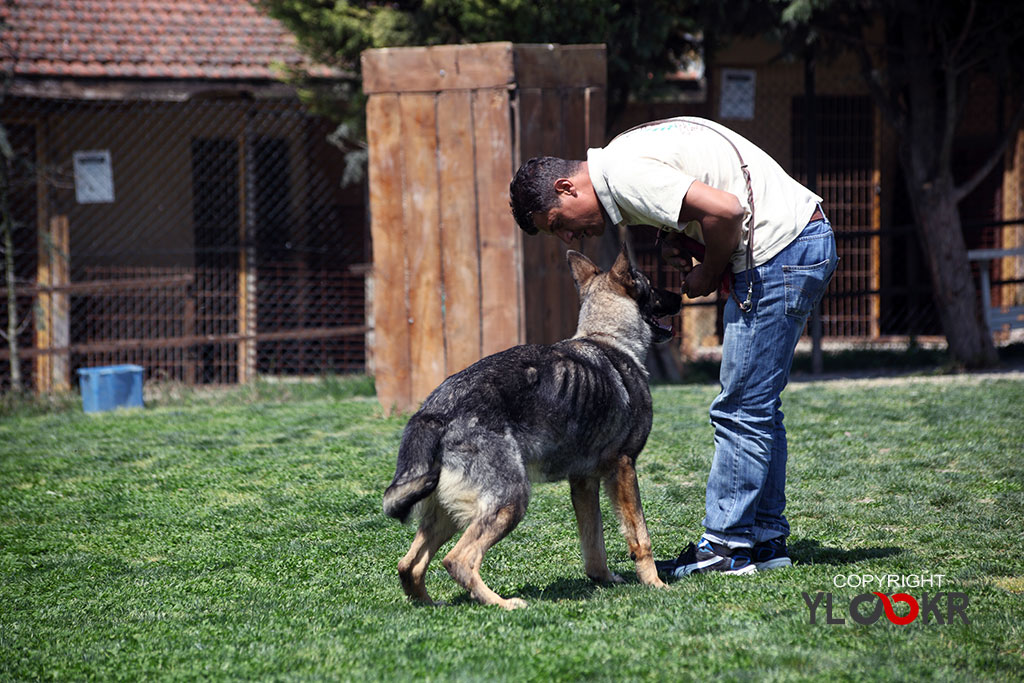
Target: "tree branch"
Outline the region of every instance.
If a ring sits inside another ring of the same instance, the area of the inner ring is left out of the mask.
[[[966,41],[970,34],[976,8],[976,0],[971,0],[966,20],[964,21],[963,28],[956,42],[947,53],[950,61],[946,68],[952,68],[952,63],[956,58],[957,54]]]
[[[1024,119],[1024,102],[1018,108],[1000,142],[993,150],[990,155],[978,170],[969,178],[954,189],[953,194],[954,202],[959,203],[968,195],[990,174],[997,164],[1002,160],[1011,141],[1014,140]]]
[[[940,143],[940,148],[938,160],[939,168],[952,168],[952,154],[953,146],[956,135],[956,129],[959,121],[958,110],[959,101],[958,94],[959,80],[949,60],[944,71],[944,123]],[[952,60],[951,54],[948,59]]]
[[[865,39],[853,42],[860,65],[863,78],[879,109],[883,116],[899,135],[904,135],[906,131],[906,117],[897,101],[889,97],[881,81],[868,46],[868,41]]]

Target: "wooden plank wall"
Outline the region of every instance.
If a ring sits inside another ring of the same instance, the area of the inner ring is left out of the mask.
[[[520,88],[516,92],[521,134],[520,162],[535,156],[558,156],[563,158],[585,160],[587,148],[603,145],[606,95],[603,86],[579,86],[558,88],[544,85]],[[529,274],[524,284],[526,315],[526,342],[531,343],[550,343],[571,336],[575,330],[578,308],[577,296],[565,259],[568,247],[560,241],[543,236],[525,237],[523,251]],[[595,259],[599,250],[597,240],[591,240],[589,244],[574,244],[574,248]]]
[[[367,96],[371,230],[374,265],[375,372],[378,397],[385,410],[411,411],[446,377],[487,355],[527,341],[550,341],[570,335],[575,325],[576,297],[564,258],[565,246],[551,238],[528,238],[516,227],[508,205],[508,185],[521,160],[538,153],[584,158],[586,145],[604,133],[604,46],[520,46],[507,43],[367,50],[362,57],[363,85]],[[558,74],[559,67],[570,69],[569,80]],[[579,81],[598,81],[577,87]]]
[[[568,159],[585,160],[587,148],[601,146],[605,143],[606,69],[604,47],[591,45],[570,46],[524,45],[516,48],[517,87],[514,93],[518,115],[519,146],[516,167],[533,156],[556,156]],[[523,253],[528,275],[524,284],[526,339],[527,343],[549,343],[571,336],[575,331],[578,309],[578,299],[565,259],[568,248],[562,241],[544,236],[524,237]],[[585,244],[575,243],[573,247],[596,259],[600,249],[596,239]]]

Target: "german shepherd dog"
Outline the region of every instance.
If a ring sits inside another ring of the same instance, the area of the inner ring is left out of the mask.
[[[574,337],[551,345],[520,345],[490,356],[447,378],[426,400],[404,429],[394,479],[383,495],[384,513],[404,522],[415,506],[421,521],[411,547],[397,567],[404,591],[413,600],[430,602],[423,578],[434,553],[461,528],[466,530],[442,562],[449,574],[479,602],[514,609],[527,605],[522,599],[501,597],[484,584],[479,572],[485,552],[520,523],[528,505],[532,482],[568,479],[580,537],[585,572],[594,582],[623,582],[608,569],[598,494],[601,480],[617,514],[641,583],[665,587],[658,577],[639,496],[635,462],[645,444],[652,424],[652,405],[644,362],[649,344],[671,339],[671,331],[656,319],[677,313],[681,305],[680,295],[653,287],[645,276],[633,268],[624,247],[610,271],[603,272],[581,253],[568,250],[567,257],[581,302],[578,327]]]

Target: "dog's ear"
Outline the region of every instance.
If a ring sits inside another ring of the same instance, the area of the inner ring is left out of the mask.
[[[581,292],[588,282],[601,271],[590,259],[581,253],[574,250],[567,250],[566,255],[577,290]]]
[[[631,289],[633,284],[632,267],[629,257],[626,244],[624,242],[619,254],[610,271],[613,279],[629,289]]]

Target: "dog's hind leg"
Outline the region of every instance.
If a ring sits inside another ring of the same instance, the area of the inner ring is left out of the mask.
[[[485,605],[497,605],[507,609],[514,609],[526,606],[526,602],[516,598],[505,599],[486,586],[479,573],[483,558],[486,551],[512,530],[522,518],[525,513],[525,506],[512,503],[486,514],[473,519],[455,546],[442,561],[452,578],[469,592],[472,598]]]
[[[642,583],[665,588],[665,584],[659,579],[653,557],[652,546],[641,505],[639,490],[633,457],[621,455],[614,470],[605,480],[607,493],[619,518],[622,531],[626,539],[630,554],[635,563],[638,578]]]
[[[421,522],[409,551],[397,566],[404,592],[413,600],[428,603],[432,603],[425,586],[425,574],[430,561],[439,548],[455,534],[456,526],[446,512],[437,505],[436,500],[431,498],[424,502]]]
[[[595,478],[582,478],[578,479],[570,479],[570,493],[579,532],[582,557],[586,575],[593,581],[622,583],[623,579],[610,571],[607,565],[607,556],[601,514],[599,496],[599,480]]]

